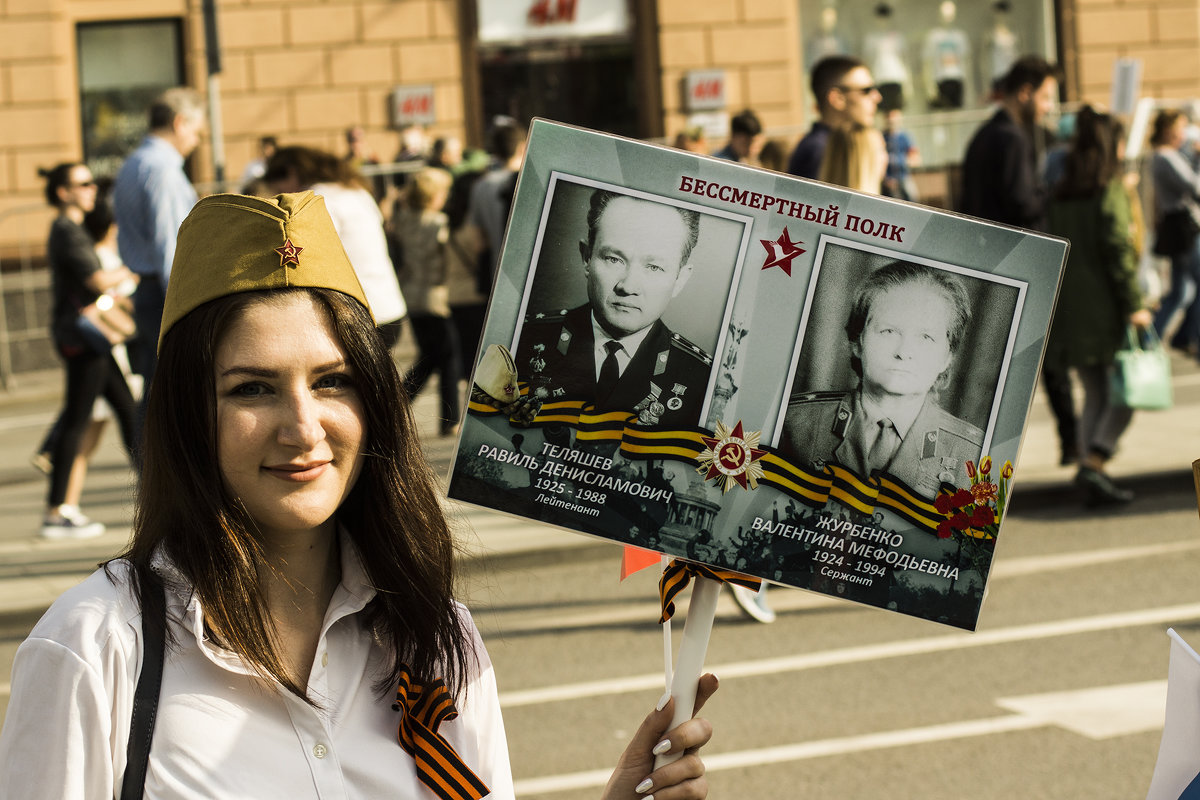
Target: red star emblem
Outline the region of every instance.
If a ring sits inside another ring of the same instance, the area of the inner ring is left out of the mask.
[[[283,246],[275,249],[281,258],[280,266],[289,266],[298,267],[299,263],[299,256],[304,248],[295,245],[287,237]]]
[[[759,240],[767,252],[767,257],[763,266],[763,270],[777,266],[781,268],[787,276],[791,276],[791,260],[807,251],[797,246],[803,242],[791,240],[786,226],[777,240]]]
[[[748,436],[744,433],[742,422],[740,420],[731,431],[726,429],[719,430],[716,437],[700,436],[712,458],[707,464],[706,480],[725,477],[726,491],[734,483],[745,489],[761,475],[761,468],[754,467],[755,463],[765,455],[766,451],[752,446],[758,443],[758,433]],[[753,479],[746,474],[753,468],[758,473]]]

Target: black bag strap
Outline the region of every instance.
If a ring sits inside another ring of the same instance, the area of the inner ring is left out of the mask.
[[[159,700],[165,652],[166,613],[164,591],[161,584],[153,580],[144,580],[138,577],[142,611],[143,661],[135,691],[127,750],[127,759],[120,800],[141,800],[144,794],[144,787]]]

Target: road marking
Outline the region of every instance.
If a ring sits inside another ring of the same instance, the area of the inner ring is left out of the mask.
[[[723,753],[705,753],[704,761],[707,772],[803,760],[1051,727],[1062,727],[1093,739],[1105,738],[1162,729],[1166,696],[1166,680],[998,699],[997,704],[1017,713],[1002,716]],[[604,786],[611,774],[609,770],[594,770],[514,781],[517,796],[569,791]]]
[[[512,612],[513,621],[506,623],[503,619],[506,613],[502,607],[478,606],[473,613],[485,636],[504,636],[507,626],[528,633],[653,621],[659,616],[659,605],[652,601],[631,601],[622,604],[620,608],[567,614],[549,614],[517,618],[524,611]],[[1159,557],[1200,550],[1200,539],[1138,546],[1091,550],[1009,559],[998,559],[992,572],[992,579],[1004,579],[1133,560],[1139,558]],[[845,600],[808,591],[772,592],[772,607],[780,613],[845,605]],[[718,606],[718,618],[742,618],[742,613],[727,595],[723,595]],[[0,543],[0,557],[4,552],[4,546]]]
[[[703,756],[706,772],[808,759],[917,744],[961,739],[1044,727],[1044,723],[1036,719],[1019,715],[1008,715],[986,719],[808,742],[750,750],[714,754],[706,751]],[[567,791],[604,786],[611,774],[611,770],[590,771],[518,780],[514,784],[516,796]]]
[[[1095,566],[1100,564],[1125,561],[1136,558],[1155,557],[1200,549],[1200,540],[1186,540],[1149,545],[1092,550],[1008,559],[997,559],[991,575],[996,578],[1007,578],[1025,576],[1064,569]]]
[[[997,699],[996,705],[1024,716],[1043,720],[1046,724],[1064,728],[1087,738],[1098,740],[1163,729],[1167,696],[1167,680],[1153,681]]]
[[[1125,628],[1167,624],[1200,618],[1200,603],[1196,603],[1023,625],[973,633],[968,632],[874,644],[797,655],[712,665],[709,669],[725,680],[735,677],[750,677],[808,670],[862,662],[1044,639]],[[647,690],[662,690],[663,673],[657,672],[607,680],[584,682],[502,693],[499,698],[504,708]]]

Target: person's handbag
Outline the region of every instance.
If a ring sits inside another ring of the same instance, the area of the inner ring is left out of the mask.
[[[89,343],[98,341],[96,333],[111,347],[125,342],[136,334],[136,326],[133,315],[132,301],[128,298],[103,293],[96,301],[80,309],[79,325]]]
[[[1193,246],[1200,231],[1200,222],[1197,218],[1198,210],[1195,204],[1188,202],[1179,208],[1166,212],[1156,227],[1153,251],[1157,256],[1174,257],[1186,251]]]
[[[1116,353],[1111,383],[1111,399],[1113,404],[1141,410],[1160,410],[1170,408],[1173,402],[1169,357],[1153,328],[1147,328],[1140,337],[1135,326],[1129,325],[1127,332],[1127,346]]]

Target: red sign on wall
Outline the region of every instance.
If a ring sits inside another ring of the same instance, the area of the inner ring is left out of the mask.
[[[526,16],[530,25],[538,26],[559,23],[572,23],[576,20],[577,0],[532,0]]]
[[[684,99],[685,109],[689,112],[723,109],[726,105],[726,80],[724,70],[694,70],[688,72],[684,79]]]
[[[393,91],[391,97],[391,117],[393,127],[400,128],[411,125],[430,125],[436,121],[434,102],[434,89],[432,85],[397,86]]]

